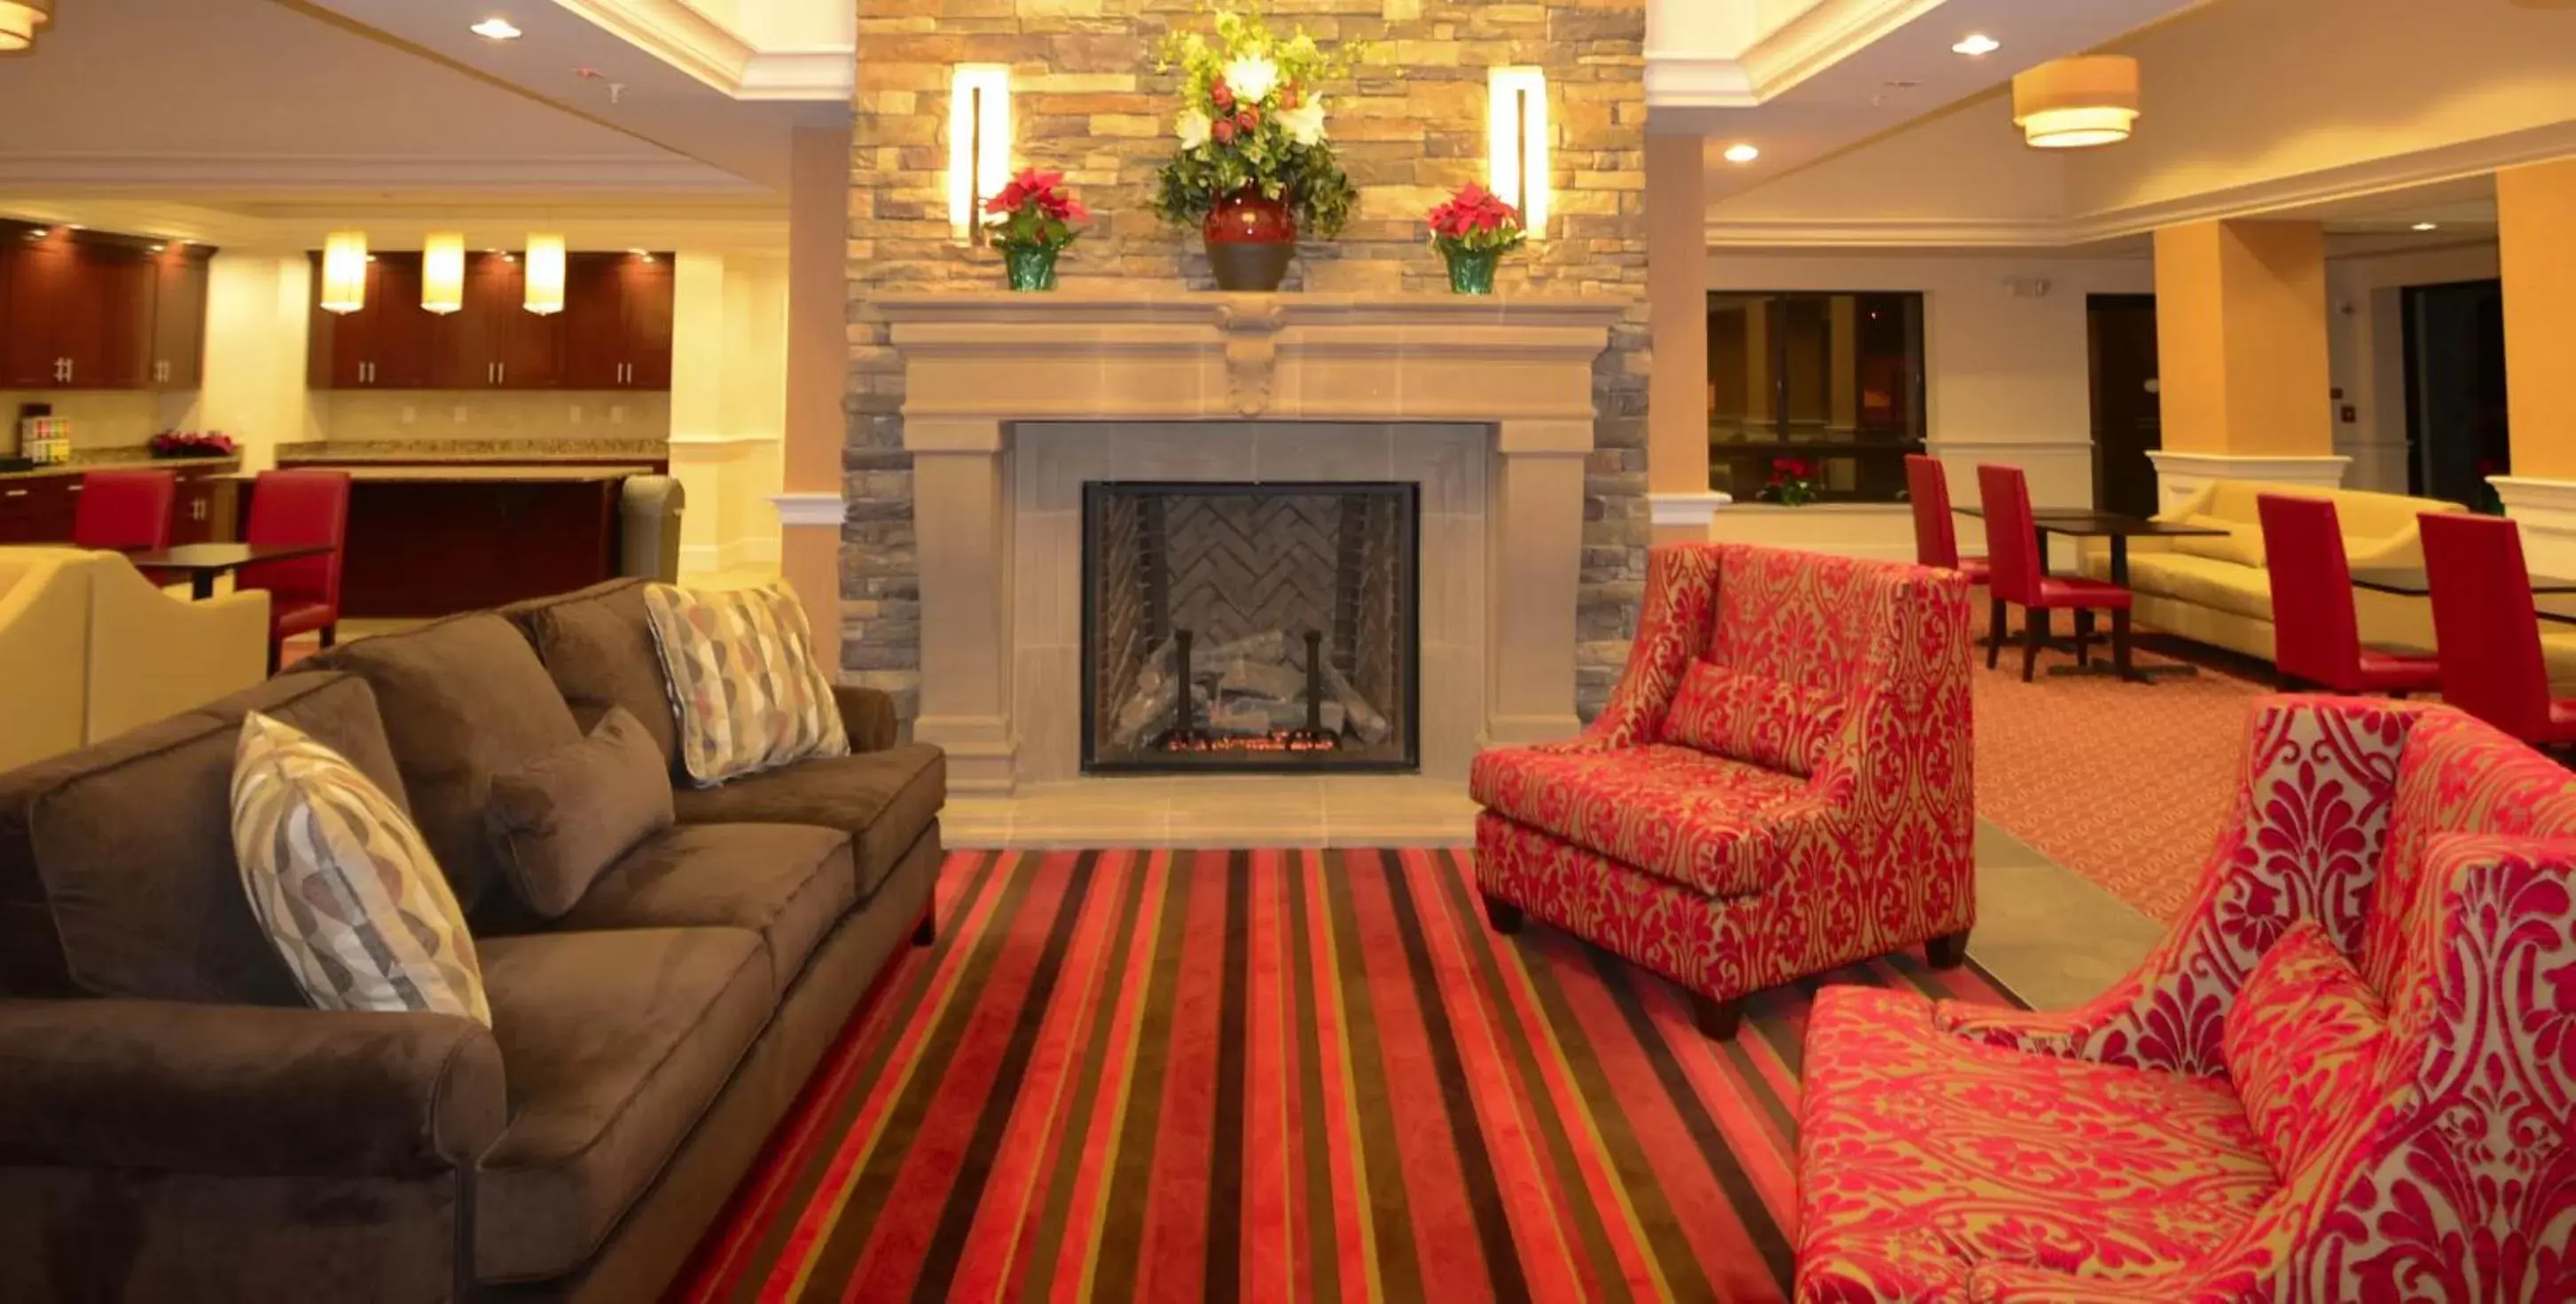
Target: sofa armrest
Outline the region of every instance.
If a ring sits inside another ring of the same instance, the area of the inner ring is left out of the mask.
[[[892,697],[881,690],[865,687],[834,685],[834,698],[854,753],[866,753],[887,750],[899,741],[899,725]]]
[[[220,1176],[401,1177],[471,1167],[499,1136],[507,1117],[503,1071],[497,1044],[485,1028],[458,1017],[126,1000],[0,1001],[0,1165],[142,1169]]]
[[[95,564],[89,655],[90,679],[86,741],[95,742],[203,705],[259,683],[267,674],[271,595],[259,590],[242,591],[201,602],[175,600],[150,583],[123,557],[103,554]]]

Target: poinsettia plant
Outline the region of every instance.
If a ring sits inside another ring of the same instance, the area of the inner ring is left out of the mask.
[[[1797,507],[1812,502],[1816,496],[1815,465],[1804,459],[1781,457],[1773,460],[1766,490],[1767,494],[1783,505]]]
[[[237,451],[234,442],[222,432],[199,433],[173,430],[158,433],[147,442],[151,456],[165,458],[190,457],[218,457],[231,456]]]
[[[1032,248],[1060,250],[1074,242],[1080,234],[1073,224],[1089,220],[1089,211],[1064,185],[1063,173],[1023,169],[986,204],[988,243],[998,248]]]
[[[1521,211],[1479,183],[1471,181],[1429,212],[1428,219],[1434,244],[1443,254],[1462,253],[1506,252],[1520,246],[1526,238]]]
[[[1323,87],[1348,76],[1361,52],[1355,46],[1326,50],[1301,28],[1283,39],[1268,26],[1256,4],[1213,11],[1212,33],[1174,31],[1162,39],[1156,71],[1180,73],[1183,107],[1175,121],[1179,150],[1160,172],[1156,209],[1166,221],[1184,225],[1201,221],[1219,200],[1250,187],[1287,206],[1299,226],[1324,237],[1339,233],[1358,197],[1326,133]]]

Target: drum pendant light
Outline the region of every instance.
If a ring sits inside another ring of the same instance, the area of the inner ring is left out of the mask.
[[[561,233],[534,233],[528,236],[526,246],[524,307],[527,312],[539,315],[552,315],[564,311],[566,287],[566,243]]]
[[[2088,148],[2126,141],[2139,114],[2140,78],[2138,61],[2127,56],[2088,56],[2048,62],[2017,75],[2013,80],[2014,122],[2023,129],[2028,145],[2040,148]]]
[[[346,230],[329,233],[323,259],[320,305],[325,311],[342,314],[360,311],[365,306],[368,256],[367,236],[363,231]]]
[[[0,0],[0,52],[25,50],[31,47],[39,29],[50,22],[55,0]]]
[[[442,232],[429,235],[425,240],[422,280],[422,308],[431,313],[444,315],[459,312],[463,302],[465,259],[464,239],[462,232]]]

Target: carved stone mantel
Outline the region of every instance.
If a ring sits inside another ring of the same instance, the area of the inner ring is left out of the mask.
[[[1573,734],[1577,595],[1580,579],[1586,457],[1594,448],[1593,370],[1625,301],[1511,297],[1204,294],[1170,293],[929,293],[870,297],[904,363],[904,442],[915,458],[914,513],[920,560],[923,682],[917,736],[949,748],[954,789],[1007,792],[1025,768],[1060,774],[1061,765],[1023,766],[1019,753],[1023,722],[1015,718],[1012,427],[1026,422],[1299,422],[1434,427],[1479,426],[1490,430],[1479,515],[1484,523],[1484,695],[1472,738],[1424,749],[1426,772],[1462,771],[1472,745],[1535,741]]]

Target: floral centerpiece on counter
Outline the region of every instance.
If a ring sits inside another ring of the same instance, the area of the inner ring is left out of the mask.
[[[1496,268],[1501,255],[1519,247],[1527,239],[1521,212],[1480,183],[1471,181],[1427,214],[1434,244],[1446,261],[1453,293],[1483,295],[1492,293]]]
[[[1804,459],[1780,457],[1774,459],[1764,494],[1783,505],[1793,507],[1804,506],[1816,498],[1816,464]]]
[[[1180,71],[1183,107],[1174,124],[1180,148],[1160,172],[1156,210],[1168,223],[1200,224],[1219,289],[1263,291],[1277,289],[1294,254],[1301,229],[1326,238],[1340,233],[1358,197],[1326,134],[1323,85],[1347,77],[1358,55],[1354,48],[1327,51],[1301,29],[1284,40],[1269,27],[1256,7],[1215,11],[1212,34],[1176,31],[1165,37],[1158,52],[1157,71]]]
[[[150,455],[157,458],[214,458],[233,456],[237,451],[235,442],[221,432],[199,433],[195,432],[165,431],[152,437],[147,444]]]
[[[1089,211],[1064,185],[1063,173],[1025,169],[986,204],[988,242],[1004,254],[1011,289],[1022,291],[1052,290],[1056,284],[1055,265],[1059,254],[1081,236],[1073,224],[1089,220]]]

